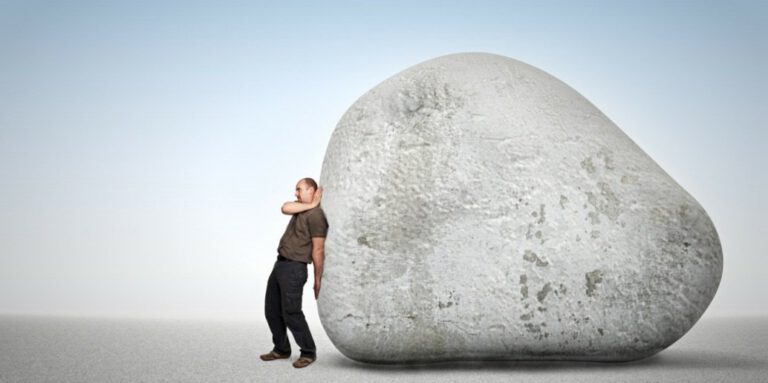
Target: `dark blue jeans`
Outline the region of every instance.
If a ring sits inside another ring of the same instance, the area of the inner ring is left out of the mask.
[[[287,335],[286,328],[290,329],[297,344],[300,348],[301,356],[316,358],[316,347],[301,308],[303,288],[307,280],[307,263],[287,260],[277,260],[274,265],[273,270],[268,280],[265,301],[265,315],[273,337],[274,351],[282,355],[291,354],[291,347]]]

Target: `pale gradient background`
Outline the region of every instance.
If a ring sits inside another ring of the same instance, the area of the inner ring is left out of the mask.
[[[706,316],[768,315],[767,208],[764,197],[768,191],[766,113],[768,76],[768,7],[765,2],[687,2],[611,1],[597,2],[421,1],[360,1],[292,3],[216,2],[0,1],[0,313],[179,318],[261,321],[264,289],[287,218],[279,213],[281,203],[292,198],[295,181],[304,176],[319,178],[326,145],[340,116],[364,92],[402,69],[440,55],[468,51],[490,52],[516,58],[546,71],[570,85],[595,104],[700,202],[714,221],[723,244],[725,269],[721,287]],[[305,313],[314,324],[318,315],[307,285]]]

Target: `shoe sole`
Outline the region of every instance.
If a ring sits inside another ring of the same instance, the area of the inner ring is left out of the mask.
[[[262,355],[261,357],[260,355],[260,359],[264,361],[270,361],[282,359],[287,359],[291,356],[290,355],[286,356],[276,357],[269,355],[271,356],[266,356],[266,357]]]
[[[294,362],[293,367],[296,368],[302,368],[306,367],[315,362],[315,360],[313,360],[310,362],[305,364],[297,365],[296,362]]]

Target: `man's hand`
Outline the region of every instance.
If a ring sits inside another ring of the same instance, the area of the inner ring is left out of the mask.
[[[319,279],[315,279],[314,285],[313,290],[314,288],[314,295],[316,300],[318,300],[321,283]]]
[[[322,196],[323,187],[319,187],[314,194],[313,199],[311,203],[313,204],[313,207],[317,207],[320,203]]]

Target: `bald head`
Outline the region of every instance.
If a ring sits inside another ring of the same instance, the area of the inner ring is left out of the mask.
[[[304,182],[308,188],[313,188],[311,189],[317,190],[318,185],[317,185],[316,181],[312,178],[307,177],[302,179],[298,182]]]

